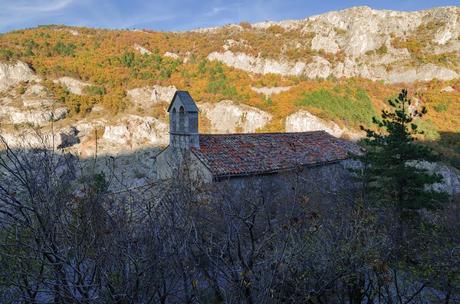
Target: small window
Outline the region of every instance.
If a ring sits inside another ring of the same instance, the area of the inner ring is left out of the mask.
[[[179,110],[179,132],[185,132],[185,112],[183,106],[181,106]]]
[[[171,118],[171,126],[172,130],[171,130],[172,132],[176,131],[177,127],[177,113],[176,108],[173,108],[172,114],[170,120]]]

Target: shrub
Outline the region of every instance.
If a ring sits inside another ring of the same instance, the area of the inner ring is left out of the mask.
[[[84,91],[86,94],[94,96],[95,95],[105,95],[106,91],[104,87],[102,86],[96,86],[92,85],[90,86],[86,86],[84,89]]]
[[[132,67],[134,62],[135,56],[133,52],[127,52],[122,55],[121,60],[122,65],[129,68]]]
[[[246,21],[242,21],[244,22],[240,22],[239,25],[245,30],[250,30],[252,29],[252,25],[248,22]]]
[[[235,87],[231,85],[229,85],[227,80],[225,79],[219,79],[221,80],[217,80],[209,82],[207,86],[206,91],[208,93],[216,94],[220,94],[227,98],[233,98],[237,96],[237,91]]]
[[[297,100],[296,104],[299,106],[303,106],[312,107],[321,110],[324,115],[329,116],[329,118],[336,118],[356,124],[361,124],[370,125],[372,118],[375,114],[375,110],[369,97],[365,91],[361,89],[356,90],[354,96],[347,94],[343,96],[326,89],[320,89],[315,91],[304,93],[301,99]]]
[[[432,121],[428,119],[429,120],[420,120],[414,123],[417,125],[417,128],[423,135],[427,140],[438,140],[440,139],[440,135]]]
[[[441,113],[447,111],[448,107],[448,104],[446,103],[440,103],[435,105],[434,104],[434,108],[436,112]]]
[[[0,49],[0,60],[5,61],[10,61],[13,57],[14,55],[13,51],[12,51],[8,49]]]
[[[267,28],[267,32],[273,34],[281,34],[285,32],[284,28],[278,25],[272,25]]]
[[[54,51],[60,55],[65,56],[74,56],[76,47],[75,45],[71,43],[67,44],[60,42],[58,42],[54,47]]]

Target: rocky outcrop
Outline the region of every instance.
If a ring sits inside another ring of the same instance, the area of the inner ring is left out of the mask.
[[[268,74],[270,73],[286,75],[292,75],[297,76],[302,75],[306,68],[306,63],[302,62],[297,62],[293,63],[285,61],[279,61],[272,59],[267,59],[258,57],[254,57],[243,53],[234,53],[231,51],[222,52],[212,52],[207,56],[208,60],[214,60],[219,61],[229,66],[237,68],[246,71],[259,74]]]
[[[33,81],[31,80],[39,81],[40,79],[36,76],[34,72],[25,62],[18,61],[14,63],[0,63],[0,92],[4,91],[10,87],[18,84],[24,81]]]
[[[67,77],[62,77],[53,81],[54,83],[58,83],[64,86],[72,93],[78,95],[83,95],[83,91],[86,86],[90,86],[91,84],[69,77],[65,76]]]
[[[255,57],[242,53],[234,53],[229,50],[224,52],[214,52],[208,55],[208,60],[217,60],[229,66],[253,73],[260,74],[278,74],[288,76],[303,76],[311,79],[322,78],[333,76],[338,78],[343,77],[361,77],[373,80],[382,80],[389,83],[397,83],[421,81],[429,81],[434,79],[443,80],[450,80],[459,78],[459,74],[450,69],[432,64],[426,64],[416,68],[406,68],[402,67],[392,71],[388,71],[384,65],[378,66],[357,61],[356,59],[346,58],[344,62],[337,62],[333,64],[324,58],[319,56],[314,56],[311,62],[307,63],[301,61],[293,62]]]
[[[432,188],[437,191],[445,192],[452,196],[460,195],[460,171],[454,168],[441,163],[432,163],[425,161],[421,162],[417,162],[414,166],[425,169],[432,173],[435,173],[441,175],[443,179],[442,183],[433,184]]]
[[[77,144],[81,141],[80,140],[78,136],[78,132],[77,128],[73,126],[69,126],[60,130],[57,134],[57,141],[56,145],[58,149],[68,148]]]
[[[131,100],[134,104],[142,106],[148,106],[160,102],[170,102],[172,99],[176,91],[177,90],[175,86],[163,86],[155,85],[152,87],[145,87],[132,89],[127,91],[127,95]]]
[[[312,40],[311,45],[311,49],[317,51],[324,51],[328,53],[335,54],[339,52],[340,48],[335,39],[332,31],[329,31],[331,32],[325,34],[325,33],[315,35],[315,36]]]
[[[229,66],[253,73],[262,74],[272,73],[289,76],[302,76],[310,78],[343,77],[360,77],[392,83],[438,80],[450,80],[460,78],[460,69],[452,65],[448,66],[436,61],[429,63],[420,62],[416,64],[412,63],[418,60],[410,51],[402,46],[395,48],[393,42],[396,38],[402,41],[420,36],[419,30],[423,32],[424,41],[420,44],[419,51],[428,54],[447,54],[458,58],[460,49],[458,38],[460,34],[460,7],[447,7],[415,12],[402,12],[382,10],[374,10],[368,7],[355,7],[346,10],[331,12],[296,21],[268,22],[252,25],[252,31],[266,30],[275,25],[290,31],[298,32],[299,39],[293,38],[292,46],[288,43],[280,44],[280,55],[276,58],[253,56],[245,53],[244,49],[257,48],[244,41],[231,39],[231,33],[223,46],[224,51],[213,51],[208,56],[208,60],[217,60]],[[296,60],[288,60],[286,54],[293,48],[310,49],[317,54]],[[231,52],[236,44],[238,52]],[[303,37],[312,37],[310,40]],[[322,54],[329,53],[328,57]],[[341,56],[332,56],[339,53]]]
[[[149,50],[136,43],[136,44],[133,45],[133,48],[137,51],[142,55],[149,55],[153,53]]]
[[[39,84],[34,84],[28,86],[24,94],[21,95],[22,102],[24,107],[29,108],[48,108],[52,106],[55,102],[51,97],[49,93],[45,87]]]
[[[264,127],[272,118],[270,114],[256,108],[245,105],[237,104],[229,100],[224,100],[214,104],[200,104],[199,107],[202,112],[211,123],[211,131],[215,133],[234,133],[239,132],[248,133],[252,133],[259,129]]]
[[[144,146],[158,146],[167,144],[169,139],[168,134],[168,128],[167,124],[153,117],[145,117],[134,115],[126,115],[119,119],[119,122],[116,124],[105,126],[104,133],[102,139],[108,143],[119,145],[121,149],[141,147]]]
[[[80,35],[79,31],[71,29],[68,30],[68,31],[71,35],[75,36],[79,36]]]
[[[180,56],[177,54],[172,52],[166,51],[168,52],[165,52],[163,56],[166,57],[168,57],[176,60],[180,59]]]
[[[446,93],[455,92],[455,89],[451,86],[446,86],[448,87],[443,87],[445,88],[441,89],[441,93],[442,92]]]
[[[327,48],[332,51],[335,44],[349,56],[356,57],[366,54],[366,52],[378,49],[383,45],[392,37],[403,37],[415,31],[420,25],[433,23],[439,24],[439,28],[434,36],[434,42],[440,44],[445,44],[453,40],[457,39],[460,33],[460,26],[458,26],[458,20],[460,13],[460,8],[456,7],[445,7],[422,11],[410,12],[404,12],[384,10],[375,10],[368,7],[355,7],[351,8],[310,17],[303,21],[303,32],[312,32],[316,34],[315,38],[319,36],[324,38],[321,43],[316,42],[316,48],[327,51]]]
[[[305,110],[300,110],[286,117],[285,124],[285,128],[286,132],[303,132],[316,131],[323,130],[337,138],[344,138],[352,141],[356,141],[360,139],[365,135],[360,132],[356,132],[349,129],[345,127],[341,127],[334,122],[325,120],[318,117]]]
[[[266,97],[270,97],[268,96],[279,94],[283,92],[289,91],[291,87],[261,87],[259,88],[255,87],[251,87],[252,90],[260,94],[262,94],[266,96]]]
[[[441,80],[450,80],[455,79],[460,77],[458,73],[452,70],[442,67],[437,66],[433,64],[426,64],[418,68],[400,69],[390,72],[387,76],[385,80],[391,83],[399,83],[421,81],[429,81],[434,79]]]
[[[30,124],[36,126],[44,125],[52,121],[60,120],[66,117],[68,113],[68,109],[64,107],[60,107],[53,110],[37,109],[30,109],[24,110],[16,109],[12,110],[9,114],[9,118],[12,124]]]
[[[332,135],[336,137],[340,137],[344,134],[344,130],[335,123],[331,121],[326,121],[316,116],[305,110],[301,110],[290,115],[286,119],[285,124],[285,128],[287,132],[302,132],[323,130]]]

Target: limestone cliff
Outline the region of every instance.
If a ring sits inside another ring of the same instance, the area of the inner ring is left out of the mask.
[[[459,36],[460,32],[460,7],[446,7],[414,12],[403,12],[384,10],[375,10],[368,7],[355,7],[341,11],[332,12],[295,21],[269,22],[254,24],[250,30],[234,25],[234,32],[238,33],[246,31],[266,31],[276,26],[281,28],[291,35],[297,35],[297,39],[278,46],[281,50],[279,56],[275,57],[248,54],[245,50],[250,51],[254,46],[245,40],[244,45],[232,43],[223,45],[223,51],[213,51],[208,56],[208,60],[217,60],[227,65],[253,73],[265,74],[272,73],[284,75],[304,76],[309,78],[344,77],[361,77],[394,83],[403,82],[425,81],[434,79],[447,80],[459,78],[459,65],[447,65],[440,62],[421,62],[417,59],[423,52],[426,58],[444,54],[454,62],[458,60],[460,48]],[[297,59],[289,58],[288,53],[304,49],[318,53],[308,58],[301,57]],[[209,33],[219,32],[220,28],[208,29]]]

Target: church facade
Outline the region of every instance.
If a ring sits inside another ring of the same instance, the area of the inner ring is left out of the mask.
[[[283,195],[287,195],[293,184],[301,184],[303,189],[311,195],[315,193],[328,194],[334,194],[350,187],[351,177],[348,168],[352,162],[350,158],[350,153],[360,153],[357,145],[341,139],[336,138],[324,131],[288,133],[217,134],[200,134],[198,130],[199,118],[198,120],[199,109],[190,94],[185,91],[177,91],[172,100],[168,110],[170,121],[170,144],[156,156],[156,174],[159,179],[171,179],[187,171],[194,180],[198,180],[206,184],[226,184],[232,186],[233,192],[251,185],[261,189],[277,189]],[[182,170],[186,166],[186,171]]]

